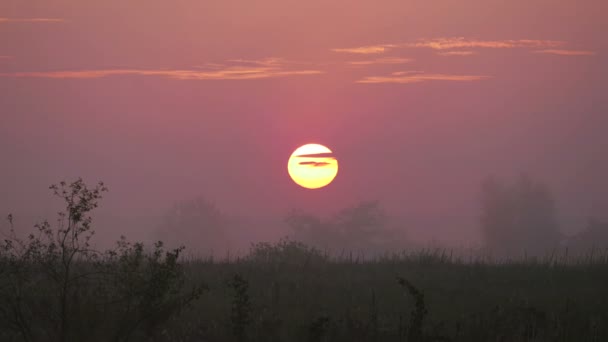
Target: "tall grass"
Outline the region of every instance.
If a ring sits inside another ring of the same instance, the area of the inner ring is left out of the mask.
[[[605,253],[595,252],[584,257],[562,254],[539,258],[525,257],[500,260],[488,257],[466,256],[444,250],[432,250],[386,255],[371,258],[344,256],[332,257],[311,249],[304,249],[297,252],[289,248],[266,245],[264,251],[273,257],[260,257],[254,252],[238,260],[202,261],[191,260],[185,267],[190,281],[206,281],[210,292],[194,304],[193,310],[172,325],[168,331],[187,339],[189,332],[184,323],[194,318],[205,333],[206,341],[240,340],[230,329],[236,291],[225,289],[225,281],[237,273],[247,282],[248,310],[251,320],[247,328],[247,340],[254,341],[603,341],[608,339],[608,263]]]

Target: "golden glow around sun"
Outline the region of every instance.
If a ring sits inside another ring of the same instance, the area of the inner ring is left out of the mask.
[[[323,145],[315,144],[308,144],[300,147],[293,152],[290,157],[288,163],[288,171],[290,176],[295,183],[303,187],[311,189],[321,188],[331,183],[336,176],[338,171],[338,163],[331,150]]]

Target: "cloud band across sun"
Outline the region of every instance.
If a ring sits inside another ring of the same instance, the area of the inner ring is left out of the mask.
[[[295,183],[305,188],[316,189],[321,188],[331,183],[336,176],[338,171],[338,162],[330,149],[322,145],[313,143],[301,146],[294,151],[289,158],[287,167],[289,175]]]
[[[322,162],[308,161],[298,162],[299,166],[300,165],[317,167],[321,167],[325,166],[332,165],[332,163],[323,161]]]

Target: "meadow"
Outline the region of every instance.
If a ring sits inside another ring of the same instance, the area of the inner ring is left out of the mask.
[[[258,253],[269,258],[260,257],[254,248],[248,258],[232,262],[192,261],[185,264],[189,281],[204,281],[210,290],[194,304],[191,310],[173,320],[166,334],[178,341],[225,341],[232,340],[255,341],[608,341],[608,261],[604,254],[592,258],[551,260],[515,260],[495,262],[451,258],[441,251],[424,251],[363,261],[349,258],[326,260],[317,254],[300,253],[305,247],[293,242],[272,246],[274,254]],[[247,283],[247,292],[239,292],[231,281],[236,274]],[[241,325],[243,334],[235,333],[235,325]],[[238,321],[239,315],[248,319]]]
[[[301,242],[285,239],[272,243],[257,243],[243,256],[218,260],[185,258],[183,248],[169,249],[160,241],[149,247],[121,238],[115,247],[104,251],[95,250],[89,243],[94,234],[90,215],[105,189],[103,182],[92,188],[78,180],[70,184],[63,182],[50,188],[66,203],[66,210],[60,213],[56,226],[44,221],[37,225],[34,233],[22,238],[14,229],[12,215],[8,216],[9,229],[0,245],[0,341],[323,341],[608,341],[608,250],[591,249],[587,254],[569,255],[567,250],[552,253],[543,258],[533,257],[494,259],[473,253],[465,254],[444,250],[414,250],[368,257],[349,253],[331,255]]]

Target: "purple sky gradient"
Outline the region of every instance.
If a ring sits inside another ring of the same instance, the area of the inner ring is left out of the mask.
[[[605,82],[608,78],[606,1],[493,1],[483,0],[437,1],[244,1],[148,1],[144,4],[125,1],[4,1],[0,2],[0,211],[36,215],[49,209],[49,184],[80,176],[90,183],[103,179],[110,188],[101,212],[121,216],[142,216],[160,213],[175,201],[201,195],[215,202],[224,212],[247,216],[280,217],[293,207],[325,215],[360,200],[377,199],[394,217],[434,217],[442,222],[435,228],[409,227],[413,235],[463,242],[476,237],[477,198],[481,179],[491,174],[511,178],[525,172],[551,185],[563,216],[577,222],[590,216],[608,219],[608,104]],[[286,174],[287,159],[295,148],[311,141],[331,147],[341,167],[335,182],[322,190],[306,190],[295,185]]]

